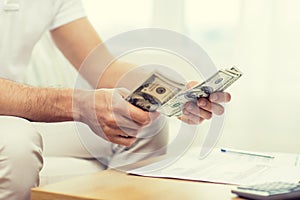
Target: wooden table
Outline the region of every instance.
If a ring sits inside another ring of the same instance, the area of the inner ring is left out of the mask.
[[[31,200],[162,200],[178,200],[176,199],[185,200],[239,200],[229,191],[235,186],[228,185],[207,183],[203,182],[168,179],[143,177],[131,175],[113,170],[106,170],[101,172],[80,177],[75,178],[38,188],[32,189],[31,196],[32,194]]]

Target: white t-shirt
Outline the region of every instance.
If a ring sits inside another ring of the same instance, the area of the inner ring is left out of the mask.
[[[0,77],[17,81],[21,80],[24,74],[29,62],[33,48],[36,43],[45,32],[45,31],[54,29],[60,26],[68,23],[74,20],[85,16],[85,14],[81,0],[0,0]]]

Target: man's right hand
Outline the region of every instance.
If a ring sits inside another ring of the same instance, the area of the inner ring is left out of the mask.
[[[121,95],[126,93],[125,89],[99,89],[92,91],[84,91],[79,95],[75,95],[75,97],[80,99],[78,102],[76,98],[74,104],[76,111],[79,107],[79,121],[86,123],[96,134],[105,139],[114,143],[126,146],[131,146],[136,140],[137,135],[142,127],[149,125],[153,120],[159,116],[159,113],[155,112],[147,112],[140,109],[136,107],[124,100],[124,96]]]

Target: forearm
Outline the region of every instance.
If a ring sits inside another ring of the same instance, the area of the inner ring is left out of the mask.
[[[0,103],[0,115],[5,115],[22,117],[32,121],[53,122],[73,120],[74,119],[73,115],[77,114],[72,111],[72,99],[73,90],[71,89],[44,88],[33,87],[16,83],[8,80],[0,79],[1,90]]]

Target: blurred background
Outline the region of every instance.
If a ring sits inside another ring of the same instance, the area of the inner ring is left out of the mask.
[[[207,52],[218,68],[226,68],[236,65],[243,73],[243,77],[227,90],[232,94],[232,101],[226,106],[227,110],[222,135],[217,145],[221,147],[228,147],[249,150],[289,152],[300,152],[300,121],[298,114],[300,110],[300,57],[299,53],[300,39],[300,1],[296,0],[171,0],[130,0],[126,1],[116,0],[83,0],[87,14],[93,25],[104,41],[120,33],[135,29],[149,27],[159,27],[174,30],[187,36],[196,42]],[[49,36],[45,35],[35,48],[31,63],[24,81],[31,84],[42,86],[48,85],[54,86],[73,87],[76,73],[69,64],[54,47]],[[199,136],[195,143],[196,147],[203,141],[209,122],[205,122],[199,130]],[[185,66],[179,60],[174,69],[189,71],[189,66]],[[171,131],[174,132],[179,122],[172,118]]]

